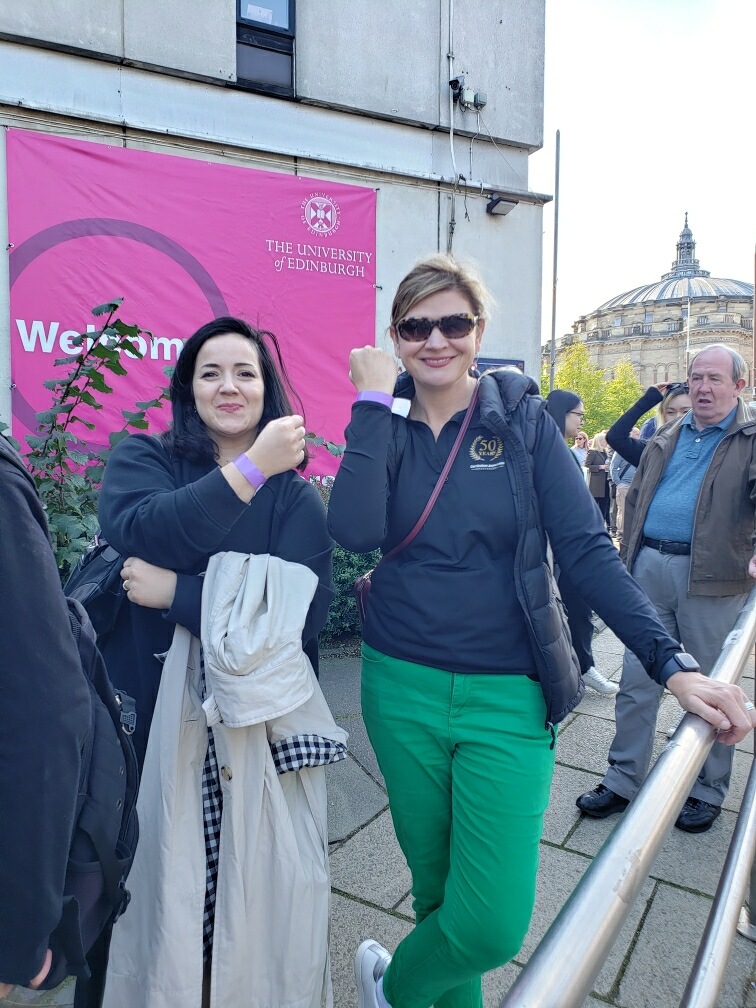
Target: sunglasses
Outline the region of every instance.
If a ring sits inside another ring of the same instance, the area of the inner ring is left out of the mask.
[[[675,382],[667,385],[665,396],[673,392],[681,390],[685,393],[689,393],[689,386],[687,382]]]
[[[435,319],[419,317],[409,317],[395,324],[396,331],[401,338],[409,342],[422,342],[429,338],[434,328],[438,328],[444,337],[448,339],[461,339],[469,335],[477,324],[479,317],[468,314],[454,314]]]

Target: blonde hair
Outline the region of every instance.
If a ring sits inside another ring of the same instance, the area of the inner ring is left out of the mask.
[[[398,322],[405,318],[414,306],[423,299],[437,293],[449,290],[459,291],[469,302],[473,313],[481,319],[487,319],[493,300],[475,268],[471,264],[460,262],[447,254],[437,254],[418,261],[409,273],[403,278],[398,287],[392,303],[390,324],[393,328]]]
[[[596,433],[590,443],[590,447],[592,450],[607,451],[606,430]]]

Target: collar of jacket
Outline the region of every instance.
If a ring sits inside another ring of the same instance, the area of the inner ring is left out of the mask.
[[[479,379],[479,402],[482,417],[491,412],[499,415],[512,413],[527,394],[540,395],[539,389],[534,380],[513,366],[505,366],[485,372]],[[393,394],[396,398],[413,399],[415,394],[414,381],[408,373],[404,372],[398,377]]]

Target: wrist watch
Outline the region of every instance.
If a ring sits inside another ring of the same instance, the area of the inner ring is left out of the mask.
[[[685,652],[679,652],[670,657],[665,663],[660,672],[660,678],[663,684],[674,674],[679,671],[690,672],[700,672],[700,665],[693,656]]]

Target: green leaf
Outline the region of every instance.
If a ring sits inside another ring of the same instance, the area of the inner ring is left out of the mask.
[[[92,314],[95,316],[99,316],[109,314],[114,312],[119,308],[123,301],[123,298],[119,298],[114,301],[100,305],[92,309]]]

